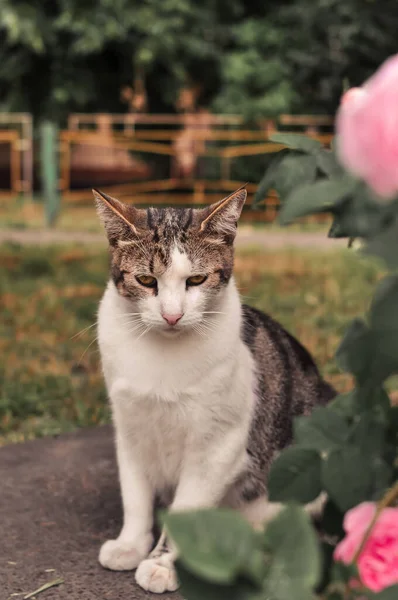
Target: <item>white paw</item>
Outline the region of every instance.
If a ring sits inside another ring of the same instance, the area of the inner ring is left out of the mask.
[[[167,591],[172,592],[177,590],[179,586],[178,583],[176,573],[171,556],[168,554],[164,554],[158,558],[143,560],[140,564],[135,575],[136,582],[145,590],[154,593],[163,593]]]
[[[99,555],[99,563],[105,568],[118,571],[135,569],[148,554],[153,540],[151,535],[147,535],[137,543],[121,539],[108,540],[101,547]]]

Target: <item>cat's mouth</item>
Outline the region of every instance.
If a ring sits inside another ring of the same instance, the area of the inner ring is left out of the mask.
[[[176,325],[174,326],[167,326],[163,328],[162,327],[161,333],[165,336],[170,338],[174,338],[181,334],[183,332],[184,328],[180,326]]]

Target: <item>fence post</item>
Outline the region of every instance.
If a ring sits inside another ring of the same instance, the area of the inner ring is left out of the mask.
[[[41,186],[44,198],[47,225],[51,226],[54,225],[60,206],[60,195],[58,189],[58,129],[54,122],[45,120],[40,124],[40,142],[41,176]]]

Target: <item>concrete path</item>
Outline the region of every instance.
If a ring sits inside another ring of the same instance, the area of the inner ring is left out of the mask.
[[[265,249],[277,249],[289,247],[306,248],[317,248],[325,250],[347,247],[347,240],[328,239],[324,232],[299,232],[287,229],[283,231],[264,231],[243,227],[238,230],[237,246],[258,246]],[[32,244],[43,245],[72,243],[85,244],[100,244],[105,245],[106,241],[105,235],[100,233],[59,231],[47,229],[39,230],[0,229],[0,244],[4,242],[13,242],[21,244]]]
[[[145,592],[135,584],[133,572],[113,572],[103,569],[97,561],[98,550],[103,541],[118,534],[121,522],[121,507],[111,428],[107,426],[79,431],[71,434],[3,447],[0,451],[0,513],[1,517],[0,558],[0,600],[21,600],[25,595],[58,578],[62,578],[65,583],[37,595],[37,600],[160,600],[159,596]],[[161,595],[162,600],[180,600],[179,593]]]

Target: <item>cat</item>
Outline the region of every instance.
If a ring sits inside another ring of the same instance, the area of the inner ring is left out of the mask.
[[[298,415],[308,415],[315,406],[326,404],[336,393],[321,377],[309,353],[280,325],[264,313],[242,304],[233,278],[234,240],[238,222],[246,197],[246,190],[240,189],[226,198],[204,209],[164,208],[138,209],[93,189],[99,215],[108,236],[111,259],[111,277],[100,304],[98,319],[98,337],[103,371],[112,409],[124,518],[119,538],[106,541],[100,549],[99,560],[102,566],[114,570],[136,569],[136,582],[146,590],[159,593],[177,589],[178,584],[173,564],[175,554],[163,535],[152,554],[153,507],[157,498],[175,511],[221,506],[237,509],[255,526],[270,518],[275,508],[267,500],[267,475],[273,458],[292,441],[292,419]]]

